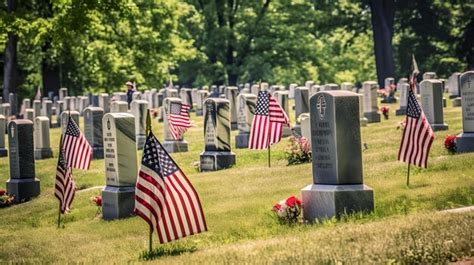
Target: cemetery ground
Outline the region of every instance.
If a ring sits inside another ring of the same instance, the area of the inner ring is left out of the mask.
[[[189,152],[171,154],[194,185],[200,196],[209,231],[165,245],[159,245],[154,234],[154,253],[143,256],[148,247],[148,226],[141,218],[133,217],[116,221],[105,221],[96,216],[97,207],[91,203],[90,198],[101,193],[99,186],[105,185],[104,160],[94,160],[89,171],[73,170],[78,188],[71,213],[64,218],[60,229],[56,227],[58,202],[54,195],[54,183],[60,134],[60,128],[51,129],[51,141],[55,158],[36,161],[36,175],[41,181],[41,195],[31,201],[0,210],[0,262],[26,262],[63,263],[67,262],[108,263],[136,262],[153,258],[155,262],[171,263],[267,263],[327,263],[422,262],[429,263],[472,259],[473,251],[474,212],[456,213],[440,213],[445,209],[474,205],[474,153],[450,155],[443,145],[445,136],[462,132],[461,108],[453,108],[448,99],[448,107],[444,109],[445,122],[449,124],[449,131],[437,131],[428,162],[428,170],[411,167],[410,186],[406,186],[407,164],[396,161],[402,132],[397,126],[404,116],[395,116],[396,104],[382,104],[390,106],[390,119],[362,128],[362,141],[369,148],[363,152],[364,183],[374,189],[375,209],[374,214],[346,216],[339,221],[329,220],[323,223],[290,225],[280,224],[270,210],[275,203],[292,195],[301,196],[301,189],[312,182],[311,163],[287,167],[284,151],[288,144],[287,138],[272,148],[271,169],[267,164],[267,151],[235,149],[237,163],[232,169],[203,173],[197,172],[194,163],[199,161],[199,154],[204,150],[202,117],[191,116],[197,127],[190,129],[185,138],[189,143]],[[9,175],[8,158],[0,158],[0,188],[4,188]],[[154,120],[153,129],[159,140],[163,139],[163,126]],[[237,131],[232,131],[232,144],[234,148]]]

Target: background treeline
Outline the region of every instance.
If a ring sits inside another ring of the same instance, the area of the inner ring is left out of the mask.
[[[34,95],[39,84],[47,91],[55,91],[62,86],[68,87],[74,95],[88,91],[114,91],[122,88],[125,80],[135,80],[140,88],[162,87],[171,75],[177,84],[192,87],[215,84],[235,84],[261,80],[285,85],[312,80],[321,83],[350,81],[355,83],[367,80],[383,80],[385,76],[406,77],[410,67],[411,54],[415,54],[421,71],[434,71],[444,78],[455,72],[474,68],[474,5],[472,1],[411,0],[362,1],[350,0],[136,0],[7,0],[0,4],[0,29],[1,75],[3,96],[16,91],[21,97]],[[374,51],[374,40],[377,47],[377,69]]]

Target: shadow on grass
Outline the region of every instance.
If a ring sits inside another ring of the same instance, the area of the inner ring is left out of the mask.
[[[161,257],[170,256],[175,256],[180,255],[184,253],[192,253],[196,251],[197,247],[194,245],[188,245],[176,244],[174,245],[166,245],[160,246],[157,248],[151,250],[153,251],[144,251],[140,254],[139,259],[145,261],[153,260]]]

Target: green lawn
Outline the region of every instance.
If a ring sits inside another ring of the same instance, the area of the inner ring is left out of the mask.
[[[266,262],[281,263],[360,263],[423,262],[427,263],[459,260],[473,255],[474,213],[448,214],[436,211],[474,204],[474,153],[451,155],[443,148],[445,134],[457,134],[462,130],[461,108],[452,108],[448,99],[448,106],[445,110],[445,120],[449,125],[449,131],[437,132],[428,163],[428,169],[411,168],[411,186],[406,188],[407,165],[396,160],[402,131],[395,128],[404,117],[394,115],[397,104],[390,104],[390,119],[362,128],[362,142],[368,144],[368,150],[363,152],[364,182],[375,190],[375,214],[352,216],[340,221],[331,220],[322,224],[289,226],[279,224],[270,211],[274,203],[291,195],[300,196],[300,190],[312,182],[311,163],[295,166],[286,166],[284,150],[288,144],[287,138],[272,148],[272,168],[267,168],[267,151],[233,150],[237,155],[237,165],[231,169],[209,173],[198,173],[193,166],[203,149],[203,123],[201,117],[191,116],[197,125],[185,135],[190,151],[172,155],[194,185],[201,198],[209,230],[205,233],[162,246],[155,242],[154,260],[165,263],[262,263]],[[118,263],[144,261],[141,255],[148,248],[148,225],[138,217],[115,221],[105,221],[95,217],[96,207],[90,203],[90,197],[100,194],[100,188],[77,193],[71,213],[67,216],[61,229],[56,228],[58,203],[53,188],[57,158],[36,161],[36,173],[41,182],[42,195],[29,202],[0,210],[0,262],[29,262],[61,263],[70,262]],[[104,160],[94,160],[89,171],[74,170],[75,181],[80,189],[105,185]],[[4,188],[9,175],[8,158],[0,158],[0,188]],[[55,156],[57,154],[60,129],[51,129],[51,139]],[[164,137],[162,125],[153,121],[154,131],[160,140]],[[232,133],[232,146],[237,131]]]

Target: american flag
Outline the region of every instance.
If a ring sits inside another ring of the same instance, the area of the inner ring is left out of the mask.
[[[413,57],[412,75],[410,79],[410,88],[408,92],[406,123],[399,151],[398,159],[404,162],[426,168],[427,166],[428,155],[434,138],[434,133],[422,110],[417,101],[414,91],[416,87],[416,76],[419,72],[414,58]]]
[[[85,136],[81,133],[79,128],[73,119],[69,118],[68,124],[66,130],[63,142],[63,146],[64,156],[68,167],[82,169],[89,169],[92,156],[92,149]]]
[[[60,201],[60,205],[61,213],[64,213],[69,211],[71,205],[75,195],[76,186],[72,174],[72,168],[68,167],[64,158],[63,150],[62,152],[61,148],[58,161],[55,184],[55,197]]]
[[[173,138],[173,139],[177,140],[181,139],[183,134],[187,131],[188,128],[192,127],[189,116],[189,112],[190,106],[186,104],[184,104],[177,102],[171,102],[170,107],[170,112],[168,116],[168,121],[170,132]]]
[[[151,131],[146,140],[140,171],[136,185],[135,198],[135,213],[145,220],[150,226],[152,230],[156,229],[161,244],[191,235],[207,231],[207,227],[199,198],[197,193],[192,185],[182,171],[171,158],[158,141]]]
[[[280,141],[282,136],[282,128],[284,124],[289,126],[289,120],[285,112],[275,99],[270,95],[268,91],[260,91],[258,94],[256,110],[252,123],[249,144],[249,149],[266,149],[271,145]]]

